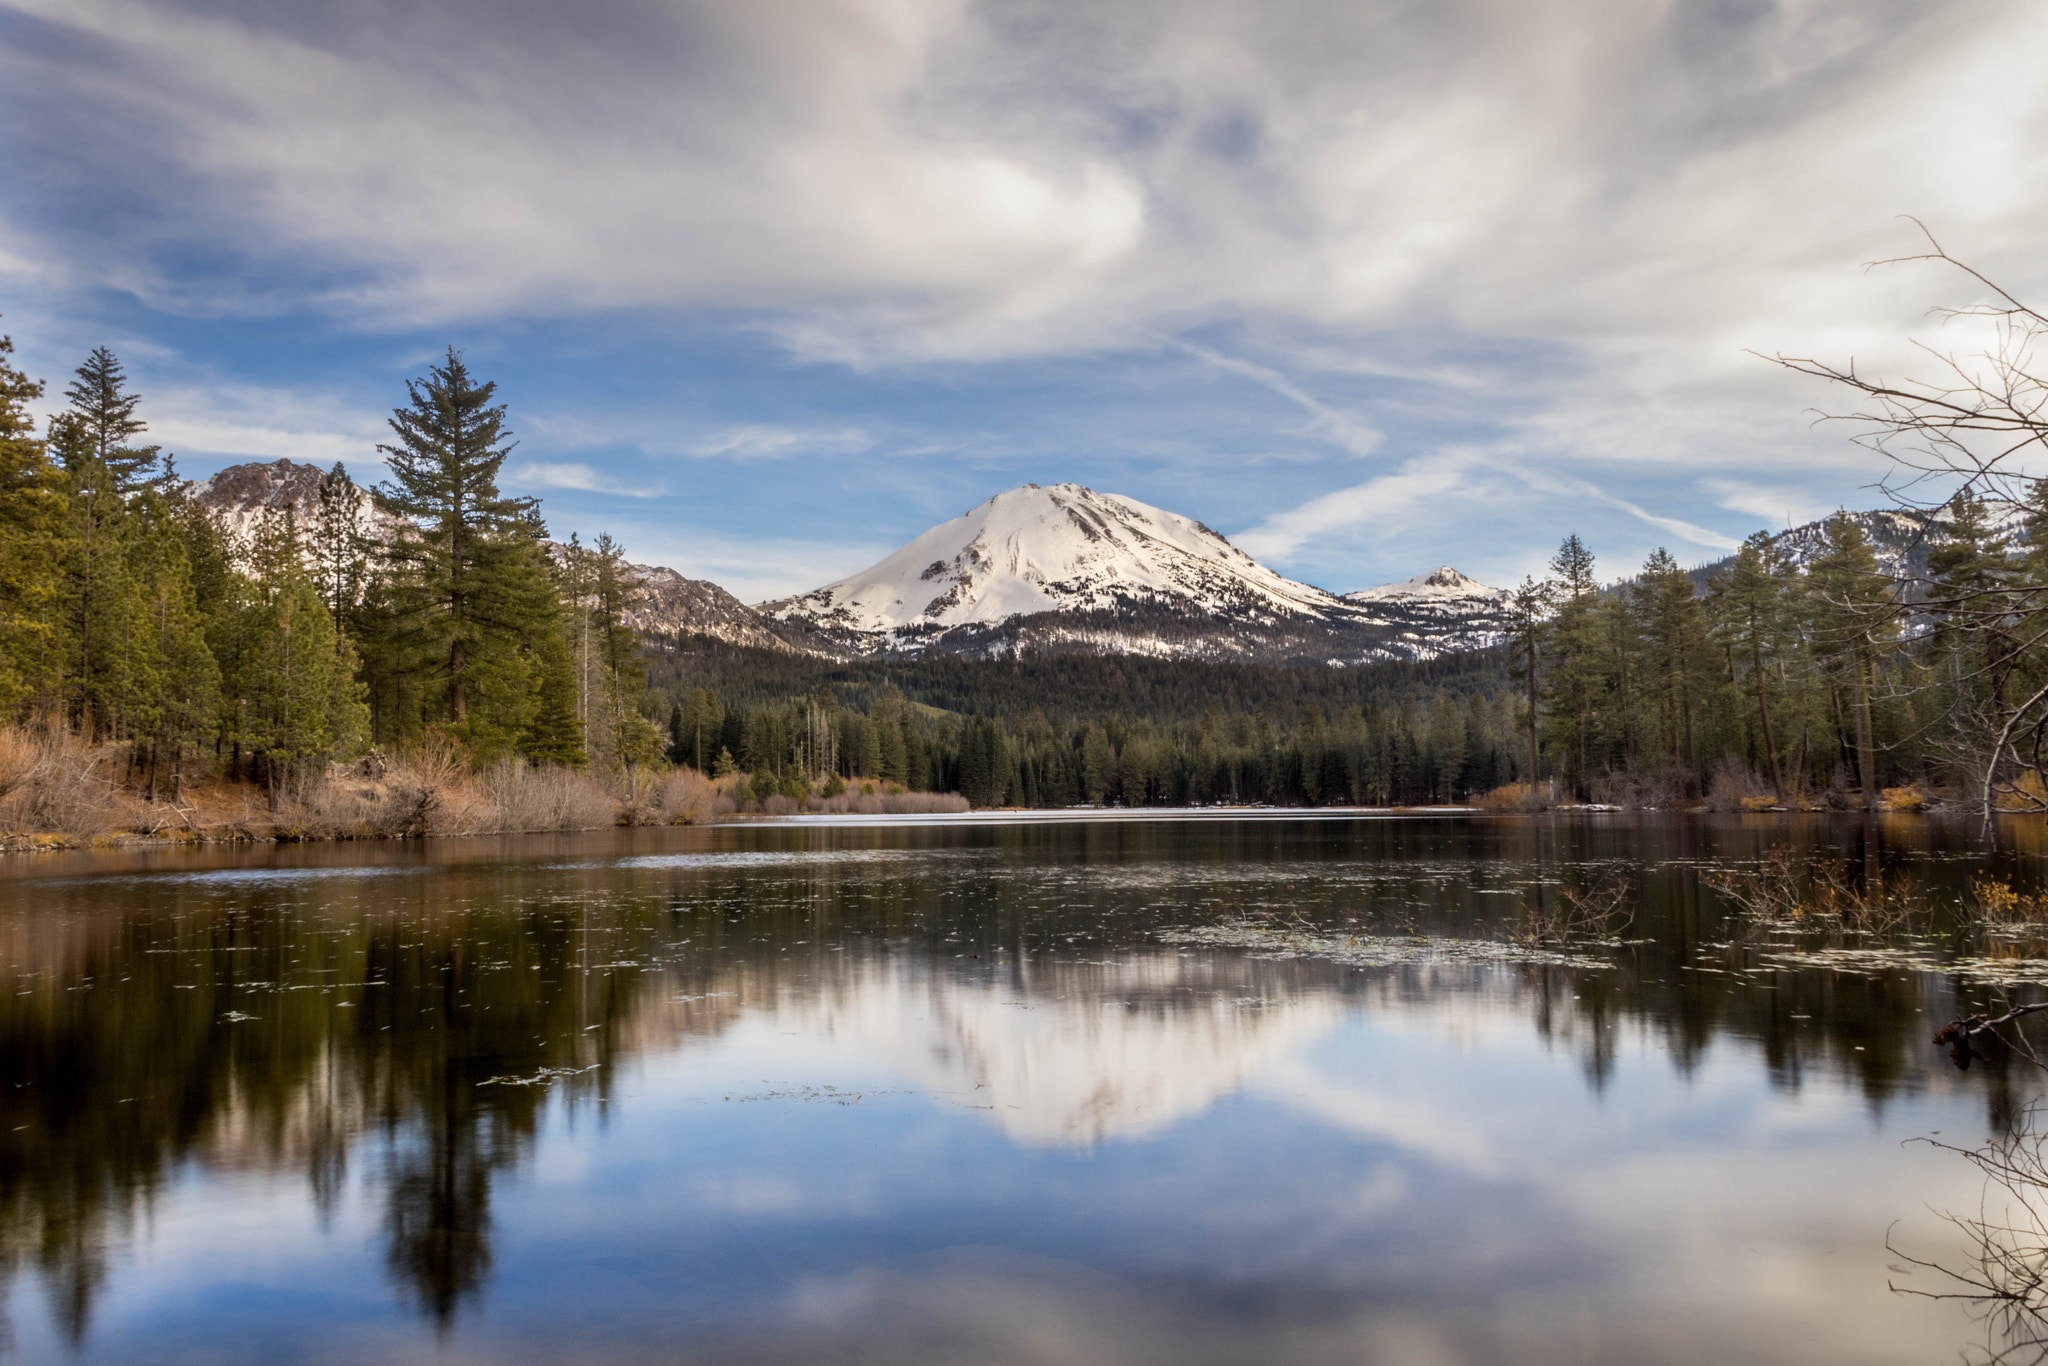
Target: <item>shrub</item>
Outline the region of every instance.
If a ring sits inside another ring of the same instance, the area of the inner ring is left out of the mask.
[[[684,767],[672,771],[664,776],[656,790],[655,801],[658,808],[671,824],[702,824],[717,814],[720,799],[725,798],[727,811],[735,807],[717,782],[692,768]]]
[[[59,722],[38,725],[0,727],[0,830],[9,833],[53,832],[87,837],[125,828],[149,828],[153,823],[144,804],[117,785],[116,776],[126,756],[124,747],[113,744],[94,744]]]
[[[1929,804],[1928,796],[1914,783],[1903,786],[1883,789],[1881,805],[1884,810],[1896,812],[1915,812],[1925,810]]]
[[[1475,804],[1484,810],[1524,812],[1547,810],[1556,806],[1557,802],[1554,785],[1535,783],[1511,783],[1494,789],[1477,798]]]

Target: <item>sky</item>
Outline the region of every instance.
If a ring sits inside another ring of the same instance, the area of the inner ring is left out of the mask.
[[[928,527],[1019,483],[1075,481],[1196,517],[1285,574],[1341,592],[1451,565],[1494,584],[1514,583],[1576,531],[1616,577],[1661,545],[1688,564],[1719,558],[1747,533],[1883,501],[1884,462],[1814,415],[1831,396],[1751,352],[1856,360],[1866,374],[1916,374],[1972,336],[1932,309],[1980,301],[1983,287],[1939,262],[1869,266],[1940,244],[2019,295],[2048,296],[2048,7],[2002,0],[1583,0],[1115,0],[578,0],[0,0],[0,326],[54,396],[92,346],[113,348],[185,474],[284,456],[378,477],[376,446],[406,384],[452,345],[498,387],[519,440],[502,482],[541,499],[554,534],[612,532],[632,557],[717,581],[753,602],[849,575]]]

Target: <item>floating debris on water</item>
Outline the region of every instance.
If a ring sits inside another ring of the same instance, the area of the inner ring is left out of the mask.
[[[495,1076],[478,1083],[479,1086],[496,1085],[507,1085],[524,1086],[539,1085],[558,1077],[578,1075],[595,1069],[600,1064],[591,1064],[580,1068],[541,1068],[532,1074],[524,1076]]]
[[[1164,943],[1240,949],[1268,958],[1318,957],[1351,966],[1376,967],[1441,964],[1490,964],[1607,969],[1615,964],[1588,952],[1529,946],[1493,940],[1421,936],[1388,936],[1321,934],[1314,931],[1239,921],[1216,925],[1164,930],[1158,936]]]

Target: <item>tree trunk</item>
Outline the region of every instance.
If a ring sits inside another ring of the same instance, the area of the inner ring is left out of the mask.
[[[1855,673],[1855,720],[1858,757],[1865,807],[1874,806],[1877,794],[1876,759],[1871,715],[1869,665],[1860,650],[1851,658]]]

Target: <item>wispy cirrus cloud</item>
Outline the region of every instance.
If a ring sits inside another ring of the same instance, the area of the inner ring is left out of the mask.
[[[702,457],[722,457],[740,460],[780,459],[800,456],[849,455],[869,451],[878,444],[876,436],[855,427],[797,428],[764,423],[752,423],[730,427],[701,438],[686,447],[689,454]]]
[[[661,497],[667,491],[659,486],[636,486],[621,481],[587,463],[525,460],[505,466],[501,478],[508,487],[518,489],[551,489],[605,494],[640,499]]]
[[[0,0],[0,85],[27,110],[0,145],[0,256],[29,264],[41,316],[118,317],[174,346],[200,346],[192,319],[296,319],[298,340],[492,331],[522,341],[576,323],[582,350],[523,390],[513,418],[544,486],[593,495],[647,495],[646,455],[697,456],[692,496],[770,536],[862,522],[907,538],[933,498],[968,499],[1026,479],[1078,478],[1228,524],[1288,569],[1350,579],[1401,577],[1479,537],[1504,567],[1539,559],[1565,520],[1594,517],[1624,558],[1663,538],[1716,550],[1793,487],[1814,507],[1874,498],[1869,456],[1800,420],[1814,393],[1744,354],[1746,348],[1856,358],[1870,374],[1905,366],[1929,304],[1969,302],[1969,281],[1860,265],[1913,248],[1909,211],[2018,292],[2048,294],[2037,238],[2048,182],[2013,171],[2048,156],[2048,34],[2026,0],[1813,0],[1761,5],[1504,4],[1497,0],[1137,0],[1115,5],[845,0],[590,0],[572,10],[460,0],[252,6],[189,0]],[[340,456],[357,427],[192,410],[178,439],[198,451]],[[1213,403],[1221,375],[1248,387],[1243,411],[1154,442],[1148,432]],[[606,362],[664,348],[639,386],[619,387]],[[792,488],[778,462],[820,456],[837,475]],[[262,384],[275,358],[248,346],[237,379]]]

